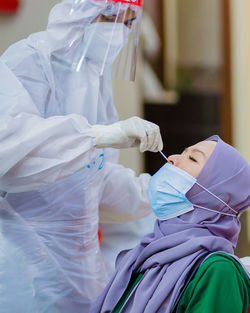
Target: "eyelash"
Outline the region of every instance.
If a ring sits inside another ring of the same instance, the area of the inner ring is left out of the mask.
[[[192,161],[197,163],[197,160],[195,159],[191,156],[189,156],[189,159]]]

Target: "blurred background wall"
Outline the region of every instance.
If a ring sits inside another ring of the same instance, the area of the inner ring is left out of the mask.
[[[184,66],[195,66],[199,67],[206,66],[217,67],[221,66],[221,42],[220,38],[221,28],[221,6],[219,1],[215,0],[205,1],[207,0],[200,0],[198,3],[197,0],[190,0],[186,1],[177,1],[178,13],[177,26],[179,30],[178,40],[179,50],[179,54],[178,63]]]
[[[7,47],[11,44],[17,41],[26,37],[30,34],[34,32],[42,30],[46,27],[47,23],[48,15],[49,10],[59,1],[55,0],[34,0],[36,1],[28,0],[20,0],[20,7],[16,14],[0,14],[0,36],[1,40],[0,45],[0,53],[2,54]]]
[[[231,0],[230,3],[231,29],[232,71],[232,85],[231,94],[233,106],[232,115],[233,141],[236,148],[250,161],[250,91],[249,87],[250,79],[250,37],[249,33],[250,21],[250,2],[246,0],[235,1]],[[248,210],[247,215],[242,217],[242,223],[243,225],[239,249],[239,254],[246,254],[250,255],[250,211]]]
[[[250,79],[250,38],[249,34],[250,24],[250,0],[187,0],[183,1],[171,0],[145,0],[145,8],[146,14],[143,23],[137,78],[135,83],[119,81],[114,81],[114,98],[121,119],[136,115],[146,118],[160,124],[165,145],[164,152],[168,154],[180,151],[184,147],[217,132],[223,139],[232,144],[250,161],[250,91],[249,87]],[[26,37],[31,33],[45,29],[49,11],[59,0],[20,0],[21,6],[16,14],[0,15],[0,55],[11,44]],[[137,173],[144,171],[152,173],[164,162],[159,154],[140,154],[135,148],[121,153],[120,162],[126,166],[133,168]],[[241,256],[250,254],[250,214],[242,216],[242,233],[237,253]]]

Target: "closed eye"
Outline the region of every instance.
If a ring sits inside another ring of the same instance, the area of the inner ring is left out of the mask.
[[[189,159],[192,161],[197,163],[197,160],[191,156],[189,156]]]

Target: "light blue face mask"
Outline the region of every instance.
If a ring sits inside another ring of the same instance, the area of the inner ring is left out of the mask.
[[[148,191],[150,204],[153,211],[156,216],[159,220],[165,220],[173,218],[193,210],[194,208],[191,202],[186,198],[185,194],[192,188],[196,181],[196,179],[184,171],[179,168],[168,163],[166,163],[157,173],[152,176],[149,185]]]
[[[157,172],[151,177],[148,189],[148,192],[150,205],[154,213],[159,220],[167,220],[172,218],[177,217],[183,214],[194,210],[194,207],[218,213],[224,215],[235,217],[238,217],[238,212],[236,211],[221,199],[201,185],[197,181],[195,178],[183,170],[173,165],[167,163]],[[226,213],[217,211],[212,209],[199,206],[200,205],[193,204],[187,199],[186,194],[194,185],[196,184],[230,209],[235,214]],[[168,159],[163,155],[166,160]]]

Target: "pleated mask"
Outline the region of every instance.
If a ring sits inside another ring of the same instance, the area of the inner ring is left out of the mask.
[[[165,220],[176,217],[183,214],[193,210],[194,208],[191,202],[185,196],[188,191],[192,188],[196,181],[196,179],[192,176],[183,170],[179,168],[168,163],[166,163],[162,168],[152,176],[149,185],[148,191],[150,204],[153,211],[156,216],[159,220]]]

